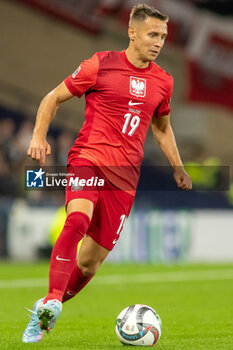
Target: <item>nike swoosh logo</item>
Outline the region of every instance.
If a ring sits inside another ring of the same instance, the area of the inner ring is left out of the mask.
[[[69,291],[67,291],[67,294],[71,296],[74,296],[78,293],[73,293]]]
[[[145,103],[143,102],[133,102],[131,99],[128,104],[129,104],[129,106],[139,105]]]
[[[56,260],[65,261],[71,261],[71,259],[60,258],[58,254],[56,257]]]
[[[116,239],[114,239],[112,243],[115,244],[116,244],[118,240]]]

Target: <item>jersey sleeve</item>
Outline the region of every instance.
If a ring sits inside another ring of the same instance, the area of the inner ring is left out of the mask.
[[[156,109],[154,113],[154,116],[157,118],[159,118],[163,116],[171,114],[170,113],[170,102],[172,94],[173,88],[173,79],[170,75],[169,77],[170,77],[168,84],[168,88],[167,93],[162,101]]]
[[[96,53],[90,59],[83,61],[80,65],[75,71],[74,73],[67,77],[64,81],[69,91],[74,95],[80,98],[84,93],[94,86],[97,80],[98,73],[99,69],[99,59]]]

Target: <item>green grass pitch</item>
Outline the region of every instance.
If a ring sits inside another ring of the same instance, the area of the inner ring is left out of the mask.
[[[103,265],[97,275],[91,282],[78,296],[64,304],[63,311],[53,331],[48,336],[47,333],[39,344],[23,344],[21,340],[22,334],[28,322],[27,312],[24,307],[32,308],[34,301],[46,294],[47,290],[47,278],[49,266],[49,262],[31,264],[9,263],[1,262],[0,267],[0,350],[32,349],[55,350],[86,349],[112,350],[132,348],[121,344],[115,336],[115,320],[120,311],[129,305],[137,303],[142,303],[152,306],[159,314],[162,320],[162,337],[154,348],[162,350],[200,350],[217,350],[233,349],[233,265],[173,265],[169,266],[157,265]]]

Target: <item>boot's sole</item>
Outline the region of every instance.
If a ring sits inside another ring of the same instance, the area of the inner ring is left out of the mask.
[[[39,310],[38,309],[37,314],[40,321],[40,327],[42,330],[46,330],[48,333],[51,327],[51,321],[55,319],[54,314],[51,310],[45,308],[41,310]]]

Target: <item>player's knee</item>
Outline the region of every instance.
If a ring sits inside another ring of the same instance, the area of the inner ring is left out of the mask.
[[[90,264],[86,263],[78,262],[78,266],[81,271],[85,277],[93,277],[96,273],[100,265],[99,263]]]

